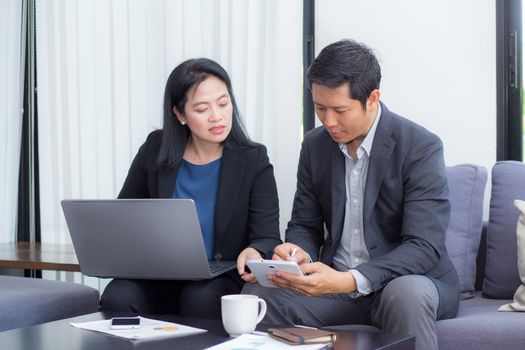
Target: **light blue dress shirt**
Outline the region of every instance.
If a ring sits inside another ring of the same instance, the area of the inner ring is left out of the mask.
[[[370,261],[369,253],[364,240],[363,219],[363,213],[364,191],[366,183],[369,161],[374,137],[381,114],[381,107],[378,103],[378,110],[374,121],[367,135],[359,147],[356,152],[357,158],[355,162],[348,152],[348,148],[346,144],[340,144],[339,146],[345,157],[345,176],[346,198],[344,224],[341,240],[333,259],[333,264],[336,269],[340,271],[348,271],[352,273],[355,278],[358,292],[352,295],[356,296],[368,295],[373,291],[369,280],[357,270],[353,269],[358,265]]]

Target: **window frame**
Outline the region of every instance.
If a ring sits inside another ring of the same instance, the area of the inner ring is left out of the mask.
[[[512,160],[523,161],[523,129],[522,102],[523,98],[522,65],[522,5],[521,0],[504,0],[496,2],[496,31],[497,97],[497,160]]]

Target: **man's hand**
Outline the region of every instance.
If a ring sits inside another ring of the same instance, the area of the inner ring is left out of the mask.
[[[284,243],[277,246],[274,250],[274,254],[272,258],[274,260],[296,261],[299,265],[311,262],[311,259],[308,253],[307,253],[301,248],[291,243]]]
[[[252,283],[256,282],[256,278],[252,273],[248,273],[245,269],[246,265],[246,261],[249,259],[262,259],[262,255],[254,248],[248,247],[243,250],[239,255],[237,259],[237,269],[240,276],[244,281]]]
[[[354,276],[349,272],[343,272],[335,270],[328,266],[319,262],[307,263],[300,266],[305,276],[300,276],[279,271],[268,277],[269,281],[277,286],[299,292],[309,296],[317,296],[325,294],[350,293],[356,291],[356,282]]]

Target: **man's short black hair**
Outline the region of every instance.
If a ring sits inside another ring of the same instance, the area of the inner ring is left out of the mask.
[[[306,76],[311,89],[313,83],[333,88],[338,87],[345,83],[349,83],[350,98],[359,100],[363,108],[366,109],[366,101],[372,91],[379,88],[381,77],[381,70],[377,59],[370,48],[353,40],[346,39],[331,44],[325,47],[316,58],[309,67]]]

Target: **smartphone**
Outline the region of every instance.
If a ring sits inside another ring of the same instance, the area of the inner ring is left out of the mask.
[[[140,318],[138,317],[116,317],[111,319],[110,328],[111,329],[119,330],[126,329],[135,329],[140,328]]]
[[[247,265],[251,271],[257,279],[258,283],[265,287],[272,288],[279,288],[268,281],[268,275],[273,274],[278,271],[286,272],[303,276],[303,273],[299,266],[295,261],[291,261],[267,260],[251,259],[247,259]]]

